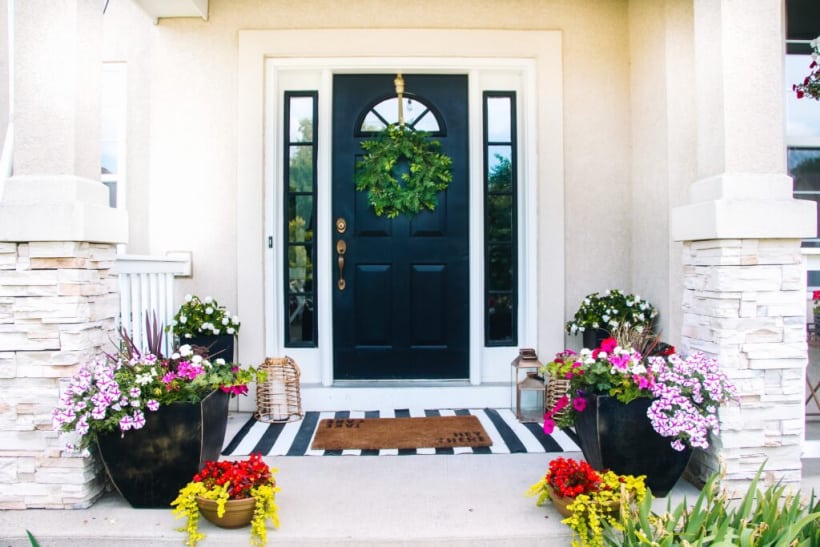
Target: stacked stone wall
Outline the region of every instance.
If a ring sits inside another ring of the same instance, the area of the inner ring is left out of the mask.
[[[801,453],[804,413],[804,381],[807,362],[806,295],[805,269],[798,239],[727,239],[685,242],[684,247],[684,284],[682,341],[685,353],[700,350],[715,357],[740,390],[740,405],[721,407],[721,436],[715,439],[708,453],[697,453],[687,471],[694,482],[702,482],[712,472],[721,468],[725,473],[724,484],[729,490],[743,493],[757,470],[765,463],[765,475],[799,487],[801,476]]]
[[[59,398],[61,380],[69,377],[83,364],[112,349],[119,306],[116,275],[111,272],[117,253],[114,245],[83,242],[0,242],[0,395],[0,509],[88,507],[103,491],[104,484],[98,464],[90,456],[64,449],[67,440],[52,428],[51,413]]]

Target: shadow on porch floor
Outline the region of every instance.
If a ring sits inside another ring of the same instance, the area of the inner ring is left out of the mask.
[[[569,545],[568,528],[560,523],[560,517],[551,506],[539,507],[522,493],[546,471],[548,460],[561,454],[501,454],[493,455],[412,456],[268,457],[265,461],[279,469],[277,478],[282,490],[277,499],[280,507],[281,529],[269,531],[269,543],[293,546],[343,545],[435,545],[514,546]],[[24,531],[30,530],[43,546],[78,547],[170,545],[181,545],[185,534],[175,531],[184,521],[174,519],[169,509],[133,509],[116,494],[109,494],[87,510],[36,510],[0,512],[0,547],[29,547]],[[208,536],[201,545],[249,545],[249,529],[223,530],[203,521],[200,529]],[[803,487],[820,486],[820,460],[807,460]],[[673,504],[684,496],[693,501],[698,491],[682,479],[670,494]],[[230,427],[234,430],[247,420],[247,415],[231,415]],[[659,510],[665,508],[667,499],[657,500]],[[563,453],[570,457],[581,457],[580,453]],[[230,429],[225,439],[233,436]]]

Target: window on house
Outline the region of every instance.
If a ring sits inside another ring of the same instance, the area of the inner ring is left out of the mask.
[[[109,206],[123,208],[125,195],[125,141],[126,119],[126,65],[122,63],[103,63],[100,100],[101,104],[101,111],[100,115],[101,125],[100,141],[101,149],[101,182],[109,189]]]
[[[820,28],[817,23],[820,19],[820,3],[815,0],[786,0],[786,38],[785,79],[787,166],[789,175],[793,178],[793,193],[795,198],[814,201],[818,209],[818,230],[820,230],[820,105],[814,100],[809,98],[797,99],[792,88],[793,84],[801,82],[809,73],[812,60],[810,42],[820,34]],[[820,271],[808,270],[808,286],[813,287],[820,286]],[[816,236],[803,240],[803,247],[820,248],[820,238]]]
[[[515,108],[515,92],[485,92],[483,99],[483,128],[485,211],[484,227],[485,277],[485,342],[487,346],[500,346],[517,345],[517,230],[516,215],[517,201],[516,194],[517,178]]]
[[[315,267],[316,259],[315,233],[316,219],[316,158],[317,144],[316,131],[318,104],[316,92],[285,92],[285,113],[284,156],[287,160],[284,166],[285,193],[284,200],[285,267],[286,291],[285,300],[287,304],[285,321],[286,329],[286,347],[315,347],[317,342],[316,291]]]
[[[427,132],[433,135],[439,134],[441,126],[438,115],[431,105],[427,105],[422,99],[412,96],[404,95],[402,99],[402,105],[405,125],[414,130]],[[381,131],[389,125],[398,123],[398,98],[394,96],[380,101],[367,110],[365,115],[358,125],[360,135],[372,134]]]

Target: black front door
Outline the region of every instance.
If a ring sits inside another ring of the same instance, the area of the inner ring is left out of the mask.
[[[436,211],[421,213],[412,218],[402,215],[392,219],[376,216],[363,193],[354,189],[355,164],[363,153],[360,143],[397,116],[393,75],[335,75],[333,90],[333,230],[332,234],[333,272],[334,378],[338,380],[367,379],[463,379],[469,377],[468,242],[468,204],[467,77],[458,75],[404,75],[408,124],[431,132],[441,143],[441,151],[453,159],[453,179],[446,191],[440,193]],[[346,247],[343,254],[337,252],[340,240]]]

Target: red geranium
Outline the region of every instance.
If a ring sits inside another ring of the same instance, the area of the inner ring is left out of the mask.
[[[228,484],[229,499],[242,499],[251,497],[250,488],[262,485],[275,486],[275,481],[272,476],[270,468],[264,462],[260,454],[255,452],[247,460],[239,461],[207,461],[204,468],[193,477],[193,482],[202,482],[209,490],[214,487]]]
[[[546,476],[547,483],[558,495],[568,498],[574,498],[580,494],[588,494],[599,490],[601,483],[601,476],[586,462],[560,457],[551,461]]]

